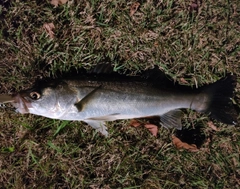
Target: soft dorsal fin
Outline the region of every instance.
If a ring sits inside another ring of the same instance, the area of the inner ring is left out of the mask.
[[[142,72],[141,77],[142,78],[149,82],[154,84],[154,86],[159,87],[169,87],[174,86],[174,82],[163,72],[159,69],[160,68],[156,66],[155,65],[153,69],[144,70],[146,71]]]
[[[165,114],[160,116],[161,120],[163,126],[167,128],[175,128],[179,130],[183,129],[182,128],[181,119],[183,115],[182,111],[180,110],[174,110],[170,111],[166,113]]]

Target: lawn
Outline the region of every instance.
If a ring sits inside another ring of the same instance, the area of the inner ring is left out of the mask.
[[[238,77],[238,81],[233,101],[238,112],[240,108],[240,4],[239,0],[200,1],[146,0],[148,1],[86,0],[78,1],[70,0],[65,4],[54,6],[48,1],[19,1],[1,0],[0,8],[0,94],[11,94],[17,91],[31,87],[35,80],[44,77],[56,77],[57,73],[65,73],[74,68],[80,68],[89,69],[100,63],[111,63],[115,71],[135,75],[141,71],[156,66],[176,82],[191,86],[200,86],[214,82],[229,73],[234,74]],[[229,126],[213,120],[214,127],[209,127],[209,118],[205,115],[190,111],[186,111],[182,122],[185,129],[181,132],[171,129],[159,128],[157,137],[152,136],[144,127],[135,128],[130,126],[130,120],[117,121],[108,123],[109,137],[104,137],[83,122],[54,120],[42,117],[27,114],[23,115],[16,113],[10,105],[1,105],[0,110],[0,188],[55,188],[110,189],[123,188],[127,189],[194,188],[204,189],[209,188],[219,189],[232,188],[240,188],[240,134],[239,123],[235,126]],[[185,142],[197,144],[199,149],[196,153],[178,149],[173,145],[171,137],[174,133]],[[240,113],[237,120],[240,121]]]

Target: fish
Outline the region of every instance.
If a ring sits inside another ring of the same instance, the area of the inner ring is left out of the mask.
[[[24,114],[28,113],[55,119],[77,121],[83,121],[104,135],[108,136],[106,122],[110,121],[152,117],[159,117],[162,126],[168,128],[182,129],[181,119],[183,115],[182,109],[189,109],[209,115],[212,118],[226,124],[233,125],[237,124],[237,113],[233,105],[232,100],[237,81],[235,75],[229,74],[214,83],[208,84],[198,88],[196,87],[184,86],[173,82],[156,67],[143,72],[139,75],[135,76],[120,74],[112,70],[110,71],[109,65],[102,65],[96,67],[92,72],[81,74],[79,73],[77,78],[45,79],[38,81],[29,89],[23,90],[10,96],[4,95],[0,96],[0,103],[10,103],[15,107],[17,112]]]

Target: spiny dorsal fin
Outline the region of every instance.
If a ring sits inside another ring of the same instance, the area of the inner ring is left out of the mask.
[[[111,78],[129,79],[139,81],[143,81],[147,82],[152,83],[156,86],[160,86],[161,87],[165,86],[169,87],[169,86],[173,85],[173,83],[167,75],[160,70],[158,66],[154,66],[154,68],[148,69],[137,74],[138,75],[132,76],[128,76],[129,73],[130,75],[130,70],[129,70],[124,74],[119,73],[115,71],[114,70],[113,66],[109,63],[107,64],[100,64],[95,67],[87,72],[89,74],[93,74],[97,76],[111,76]]]

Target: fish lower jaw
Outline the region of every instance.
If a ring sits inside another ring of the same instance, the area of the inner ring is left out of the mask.
[[[13,97],[14,101],[10,103],[16,108],[16,112],[18,112],[22,114],[30,113],[29,112],[29,107],[31,106],[24,98],[20,98],[22,97],[18,94],[19,95],[16,95]]]
[[[17,113],[26,114],[30,112],[26,109],[24,108],[17,108],[16,111]]]
[[[21,103],[12,103],[12,105],[16,108],[16,112],[23,114],[25,114],[29,113],[29,109],[25,104]]]

